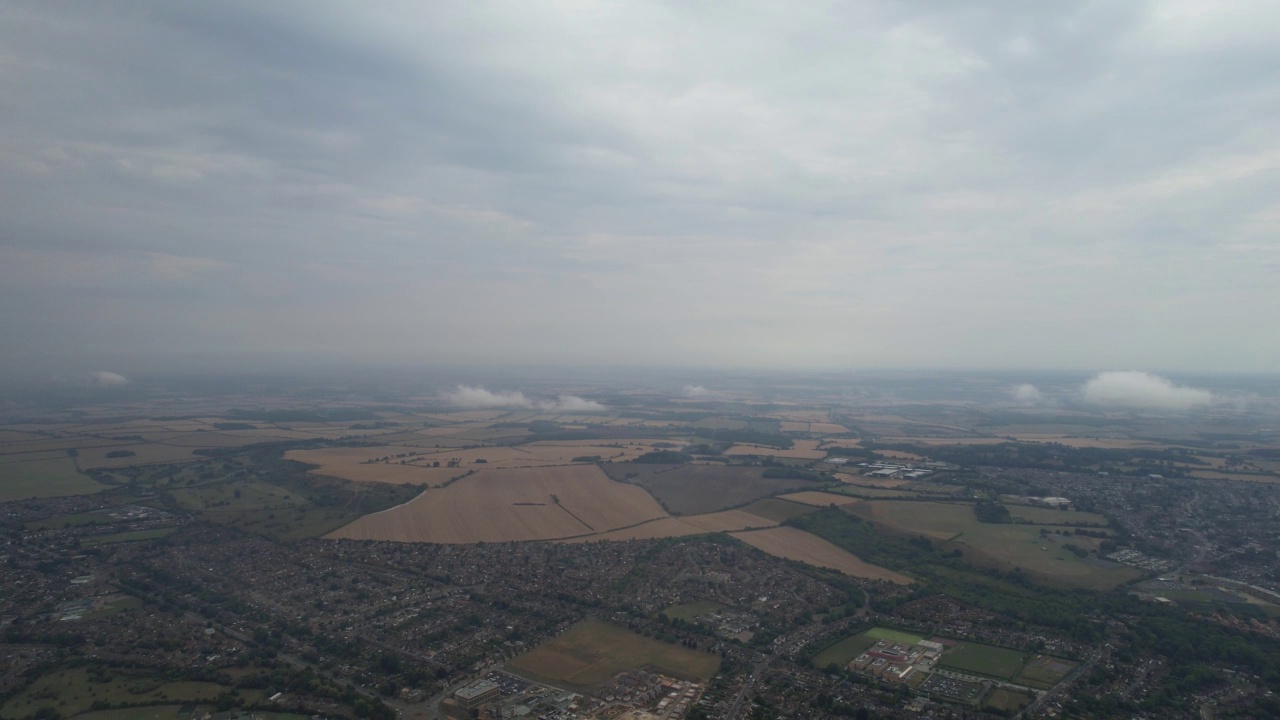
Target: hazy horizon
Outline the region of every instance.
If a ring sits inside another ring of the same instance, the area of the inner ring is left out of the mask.
[[[1280,18],[1277,4],[1052,3],[969,8],[913,3],[694,6],[573,3],[344,5],[324,2],[182,4],[116,1],[87,4],[10,2],[0,16],[0,129],[0,373],[11,383],[108,374],[241,373],[306,367],[543,366],[848,370],[1009,368],[1031,371],[1268,374],[1280,372],[1280,262],[1280,49],[1270,35]]]

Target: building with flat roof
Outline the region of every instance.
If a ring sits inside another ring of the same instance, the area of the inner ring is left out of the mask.
[[[499,697],[501,691],[499,686],[496,682],[486,679],[481,679],[454,692],[454,697],[464,709],[470,710],[478,707]]]

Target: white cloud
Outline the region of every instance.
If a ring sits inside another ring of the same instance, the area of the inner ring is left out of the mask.
[[[1043,394],[1035,385],[1024,383],[1018,385],[1011,389],[1011,395],[1014,401],[1023,405],[1036,405],[1041,403],[1044,399]]]
[[[570,413],[594,413],[607,411],[607,407],[598,402],[571,395],[560,395],[557,400],[539,402],[538,407],[547,412]]]
[[[694,399],[705,399],[717,397],[720,394],[716,392],[699,385],[685,385],[682,391],[683,397]]]
[[[458,385],[456,390],[445,395],[446,399],[451,405],[468,409],[537,409],[550,413],[595,413],[607,411],[607,407],[601,403],[572,395],[561,395],[552,400],[533,401],[520,391],[490,391],[481,386]]]
[[[473,386],[459,385],[455,391],[446,394],[446,398],[450,404],[460,407],[469,409],[532,408],[534,404],[520,391],[507,391],[491,392],[480,386]]]
[[[90,373],[90,378],[93,383],[100,387],[118,387],[128,384],[129,380],[124,376],[115,372],[105,371],[94,371]]]
[[[1208,405],[1213,399],[1212,392],[1196,388],[1177,386],[1167,379],[1151,373],[1138,371],[1111,371],[1101,373],[1087,382],[1082,389],[1084,400],[1092,404],[1143,409],[1166,410],[1187,410]]]

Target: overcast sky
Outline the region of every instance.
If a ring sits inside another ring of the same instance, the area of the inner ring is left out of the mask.
[[[0,5],[0,360],[8,371],[81,366],[125,373],[142,358],[238,357],[239,353],[386,363],[556,363],[845,367],[995,367],[1280,372],[1280,2],[991,2],[865,3],[316,2],[6,2]]]

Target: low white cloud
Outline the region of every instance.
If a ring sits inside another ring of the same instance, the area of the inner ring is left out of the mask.
[[[520,391],[506,391],[492,392],[481,386],[473,386],[459,385],[455,391],[446,394],[446,398],[451,405],[468,409],[533,408],[533,403]]]
[[[552,400],[533,401],[520,391],[490,391],[481,386],[458,385],[456,390],[445,395],[450,404],[461,408],[472,409],[537,409],[550,413],[595,413],[607,411],[607,407],[601,403],[573,395],[561,395]]]
[[[100,387],[117,387],[129,384],[129,381],[126,377],[118,373],[100,370],[89,373],[92,383]]]
[[[561,395],[554,401],[539,402],[538,407],[546,412],[569,413],[594,413],[607,411],[607,407],[598,402],[571,395]]]
[[[1186,410],[1211,404],[1213,397],[1212,393],[1203,389],[1178,386],[1167,379],[1151,373],[1139,371],[1112,371],[1101,373],[1087,382],[1081,390],[1085,402],[1099,405],[1160,410]]]
[[[699,385],[685,385],[682,391],[682,395],[687,398],[696,399],[705,399],[717,397],[718,393]]]
[[[1016,403],[1023,405],[1038,405],[1044,401],[1043,393],[1034,385],[1025,383],[1016,386],[1011,389],[1011,396]]]

